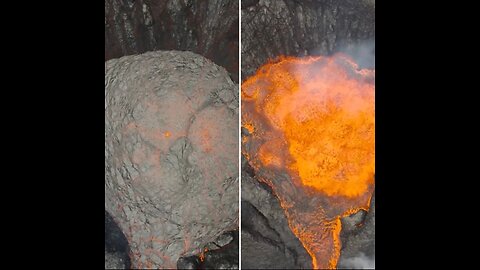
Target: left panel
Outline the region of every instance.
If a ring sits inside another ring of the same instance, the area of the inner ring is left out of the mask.
[[[238,268],[239,176],[239,88],[238,84],[239,54],[239,0],[193,1],[182,0],[156,1],[105,0],[105,268],[181,268],[195,269],[218,268]]]

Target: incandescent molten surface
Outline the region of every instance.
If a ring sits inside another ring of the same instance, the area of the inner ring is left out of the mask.
[[[375,70],[361,69],[347,56],[339,54],[331,57],[318,57],[302,58],[282,57],[279,61],[266,64],[242,84],[242,125],[249,133],[242,139],[243,153],[256,170],[257,179],[270,185],[285,211],[290,226],[311,256],[314,268],[336,268],[341,246],[339,235],[341,226],[340,217],[354,213],[361,209],[366,209],[374,187],[375,157]]]

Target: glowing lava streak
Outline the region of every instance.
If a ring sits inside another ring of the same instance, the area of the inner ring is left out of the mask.
[[[375,101],[374,70],[361,69],[345,55],[336,55],[331,57],[283,58],[276,62],[269,63],[259,69],[257,73],[242,84],[242,125],[250,134],[243,139],[242,151],[256,171],[258,179],[270,185],[285,211],[290,226],[311,256],[314,268],[335,268],[339,257],[341,244],[339,238],[341,226],[340,218],[354,213],[360,209],[368,209],[368,203],[374,189],[375,151]],[[278,176],[285,172],[290,176],[286,179]]]

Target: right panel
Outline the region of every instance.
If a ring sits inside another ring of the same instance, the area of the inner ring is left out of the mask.
[[[375,1],[272,1],[242,1],[241,22],[242,31],[241,92],[242,149],[241,194],[242,199],[241,248],[242,269],[261,268],[311,268],[320,269],[343,268],[375,268],[375,30]]]

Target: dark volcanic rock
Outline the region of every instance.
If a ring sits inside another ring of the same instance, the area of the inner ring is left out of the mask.
[[[107,251],[112,253],[117,252],[128,254],[129,250],[128,242],[125,236],[121,230],[111,217],[109,213],[105,211],[105,248]]]
[[[201,269],[239,269],[239,260],[238,262],[239,254],[238,231],[233,232],[229,232],[218,238],[215,244],[220,247],[219,248],[207,251],[204,258],[203,264],[201,265]],[[230,242],[226,243],[227,240],[230,240]],[[224,243],[226,245],[219,246]]]
[[[188,257],[182,257],[178,259],[177,264],[177,269],[199,269],[200,265],[200,259],[196,256],[190,256]]]
[[[244,172],[246,168],[242,167],[242,264],[242,268],[248,269],[263,268],[311,268],[311,261],[310,257],[303,247],[301,243],[295,236],[290,229],[284,212],[280,205],[278,200],[272,193],[267,186],[252,178]]]
[[[177,266],[178,269],[238,269],[239,264],[238,259],[239,252],[238,251],[238,230],[235,231],[227,232],[218,237],[215,242],[208,243],[204,249],[204,253],[197,256],[182,257],[178,259]]]
[[[118,226],[114,221],[108,212],[105,211],[105,269],[130,269],[130,259],[128,255],[130,250],[128,244],[127,240],[122,232]]]
[[[375,193],[371,200],[371,204],[368,212],[363,212],[363,211],[349,217],[342,218],[342,229],[340,237],[342,244],[342,248],[338,266],[340,268],[344,268],[348,269],[355,268],[375,268]]]
[[[242,81],[252,74],[269,59],[273,59],[281,55],[295,56],[318,55],[329,55],[338,51],[343,50],[354,44],[375,39],[375,8],[374,1],[344,0],[297,1],[293,0],[261,0],[259,1],[242,1],[242,58],[241,69]]]
[[[131,268],[127,267],[123,256],[122,254],[107,252],[109,251],[105,250],[105,269],[129,269]]]
[[[128,240],[131,252],[132,268],[175,268],[179,258],[199,254],[207,244],[214,241],[225,232],[238,228],[238,85],[232,82],[226,71],[202,56],[189,52],[167,51],[158,51],[106,61],[105,66],[105,208],[112,216]]]
[[[242,268],[247,269],[268,268],[266,269],[277,268],[299,268],[295,263],[296,256],[285,245],[280,236],[270,225],[267,219],[252,205],[246,201],[242,201]],[[278,258],[275,260],[265,259],[267,258]]]
[[[105,0],[105,60],[116,58],[123,56],[158,50],[180,50],[192,51],[202,55],[227,69],[234,80],[238,82],[238,25],[239,21],[238,6],[239,0],[206,0],[202,1],[186,0],[153,1],[145,0]]]

